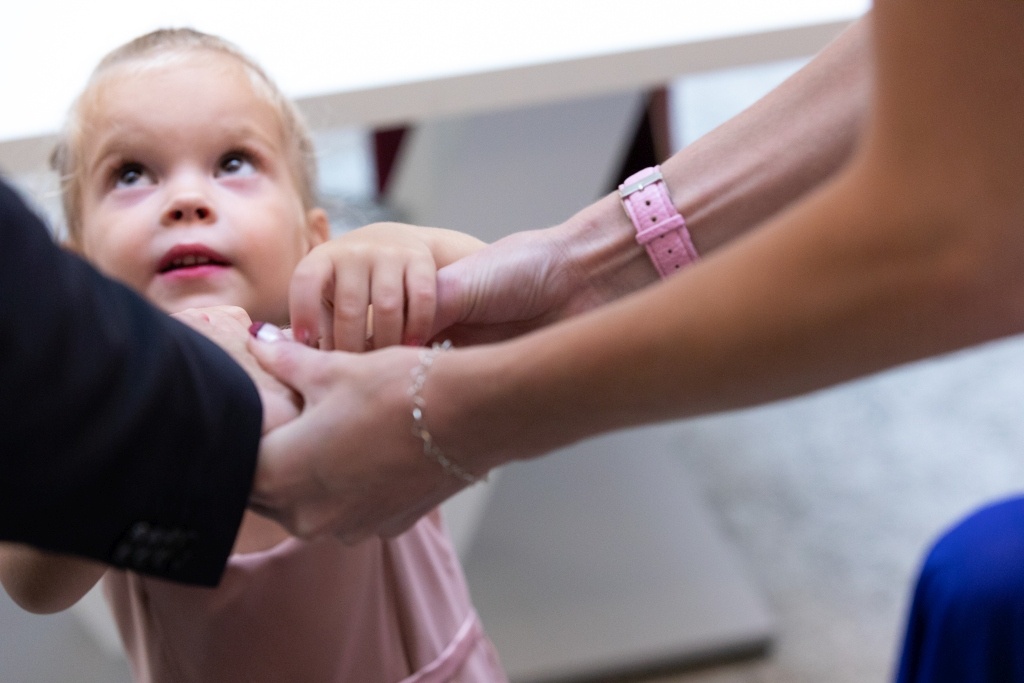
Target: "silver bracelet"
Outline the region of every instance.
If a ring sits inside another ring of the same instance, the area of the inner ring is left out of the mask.
[[[422,391],[426,381],[427,374],[434,361],[439,354],[452,348],[451,340],[447,340],[442,343],[436,343],[430,348],[421,350],[419,356],[419,363],[412,371],[412,384],[408,392],[412,402],[412,414],[413,422],[412,433],[422,441],[424,454],[438,463],[446,473],[471,484],[481,481],[481,477],[477,477],[446,457],[434,441],[425,424],[424,417],[425,402],[422,395]]]

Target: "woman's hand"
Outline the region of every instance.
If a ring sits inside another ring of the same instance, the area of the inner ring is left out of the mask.
[[[552,228],[514,233],[438,271],[438,300],[436,321],[430,339],[450,339],[457,345],[505,340],[595,308],[657,281],[657,274],[643,249],[634,240],[632,227],[616,201],[607,197],[563,224]]]
[[[298,419],[263,436],[250,506],[256,511],[278,521],[297,536],[307,538],[331,533],[349,544],[372,535],[394,536],[410,527],[420,517],[465,486],[466,482],[445,472],[439,464],[424,455],[423,442],[413,434],[409,389],[422,349],[395,347],[363,354],[321,351],[286,341],[270,343],[254,341],[249,344],[265,367],[301,393],[305,407]]]

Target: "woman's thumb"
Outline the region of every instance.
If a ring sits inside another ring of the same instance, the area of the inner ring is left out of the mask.
[[[291,340],[277,327],[268,323],[254,323],[250,328],[251,337],[248,341],[248,348],[263,369],[283,383],[305,396],[312,387],[313,374],[318,364],[318,355],[324,353]]]
[[[451,326],[462,321],[465,316],[465,312],[467,305],[466,294],[470,289],[465,280],[465,269],[461,263],[457,261],[441,269],[437,272],[437,305],[432,336],[436,336]]]

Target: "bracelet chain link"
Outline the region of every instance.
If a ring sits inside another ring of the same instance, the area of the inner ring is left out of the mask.
[[[422,441],[424,455],[437,462],[446,473],[471,485],[485,479],[474,475],[445,456],[434,440],[426,426],[424,417],[425,401],[422,394],[428,372],[438,355],[453,348],[451,342],[447,340],[442,343],[435,343],[429,348],[425,348],[420,351],[418,365],[411,371],[412,383],[408,392],[412,402],[412,415],[413,421],[412,434]]]

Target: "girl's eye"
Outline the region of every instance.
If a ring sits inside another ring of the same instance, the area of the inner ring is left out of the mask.
[[[119,167],[115,173],[115,185],[120,188],[135,187],[151,184],[152,180],[146,170],[141,164],[135,163],[126,163]]]
[[[247,156],[241,153],[231,153],[222,158],[219,164],[217,176],[222,176],[227,175],[234,176],[247,176],[253,174],[256,170],[254,165]]]

